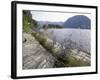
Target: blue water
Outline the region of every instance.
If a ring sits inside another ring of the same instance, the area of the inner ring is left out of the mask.
[[[87,29],[48,29],[49,37],[52,39],[55,37],[57,41],[58,43],[59,41],[59,43],[65,39],[67,39],[68,41],[68,39],[72,40],[72,41],[77,43],[77,47],[78,46],[82,45],[83,50],[88,51],[86,52],[90,52],[91,44],[91,30]]]

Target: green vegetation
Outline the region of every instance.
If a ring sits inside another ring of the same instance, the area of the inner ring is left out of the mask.
[[[44,48],[50,52],[54,51],[53,50],[53,46],[54,48],[53,43],[51,43],[47,41],[47,37],[45,35],[44,37],[42,33],[32,33],[32,34],[39,42]]]
[[[44,35],[41,33],[32,33],[32,34],[39,42],[45,49],[53,55],[56,59],[54,66],[55,67],[71,67],[84,66],[88,66],[91,64],[85,61],[79,56],[81,59],[78,59],[77,56],[76,57],[72,51],[71,50],[73,49],[70,49],[71,44],[67,46],[63,47],[63,45],[67,42],[65,41],[61,44],[59,45],[61,45],[60,48],[55,47],[53,46],[57,44],[53,44],[54,42],[53,41],[49,41],[48,37]],[[78,52],[77,55],[79,54]]]
[[[52,53],[53,56],[57,59],[55,63],[56,68],[57,67],[60,66],[60,65],[64,67],[66,65],[63,63],[68,62],[68,58],[67,55],[65,55],[63,55],[62,50],[59,49],[61,48],[57,48],[53,46],[56,45],[52,43],[54,42],[48,41],[49,39],[48,40],[47,36],[45,36],[41,33],[32,33],[32,35],[38,40],[36,41],[40,41],[39,42],[48,52]],[[65,56],[66,56],[66,58],[65,60]]]
[[[64,64],[66,65],[64,66],[68,67],[72,67],[85,66],[90,66],[90,63],[82,61],[83,60],[78,59],[73,56],[72,56],[70,57],[69,58],[69,62]]]
[[[32,19],[32,16],[29,10],[23,10],[23,32],[30,33],[32,33],[33,28],[35,30],[39,28],[39,25],[38,25],[36,20]],[[44,25],[43,28],[54,28],[52,29],[57,28],[64,28],[61,26],[52,24],[48,24],[48,26]]]
[[[74,58],[71,54],[72,46],[73,46],[77,47],[75,42],[72,42],[71,39],[66,40],[66,39],[60,43],[60,46],[59,46],[56,44],[57,40],[56,42],[56,38],[55,36],[52,40],[48,39],[48,37],[46,33],[45,32],[46,30],[42,32],[39,30],[39,25],[37,24],[37,20],[36,22],[33,18],[32,20],[32,16],[30,12],[31,11],[25,10],[23,10],[23,32],[31,34],[34,38],[35,37],[40,44],[41,45],[45,48],[43,49],[45,49],[55,57],[56,59],[54,67],[68,67],[83,66],[90,65],[89,63],[85,62],[81,59],[80,60],[75,57]],[[59,28],[63,28],[64,27],[57,25],[53,24],[49,24],[47,25],[43,25],[44,30],[45,29],[50,29],[48,28],[53,29],[51,28],[55,29]],[[79,51],[81,51],[81,47],[83,46],[80,46],[78,50]],[[24,42],[28,40],[26,40],[26,39],[22,41]],[[34,32],[32,31],[33,29],[34,31]],[[71,36],[72,35],[68,36],[71,37]],[[68,43],[70,44],[67,44]]]
[[[31,15],[30,11],[26,10],[23,10],[23,32],[30,33],[32,32],[32,29],[37,27],[37,22],[36,21],[32,19],[32,15]]]

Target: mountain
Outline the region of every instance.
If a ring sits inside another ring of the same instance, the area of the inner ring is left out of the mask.
[[[51,24],[58,25],[62,26],[64,22],[56,22],[44,21],[37,21],[40,26]]]
[[[87,29],[91,29],[91,21],[88,17],[81,15],[77,15],[75,16],[74,16],[65,21],[63,25],[65,28],[74,28]]]

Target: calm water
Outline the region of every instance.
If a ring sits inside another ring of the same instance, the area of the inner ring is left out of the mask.
[[[60,42],[66,38],[66,39],[70,39],[74,42],[76,42],[78,46],[81,45],[82,45],[83,50],[88,51],[86,52],[90,52],[91,36],[91,30],[83,29],[49,29],[48,32],[49,33],[51,37],[50,37],[52,40],[52,37],[55,37],[58,43],[59,42]]]

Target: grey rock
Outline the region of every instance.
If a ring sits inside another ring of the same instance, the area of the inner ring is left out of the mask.
[[[32,35],[25,33],[23,33],[23,37],[21,38],[23,38],[22,51],[22,55],[23,69],[31,69],[46,68],[52,68],[53,67],[55,62],[55,58],[47,51],[42,47],[39,43]]]

